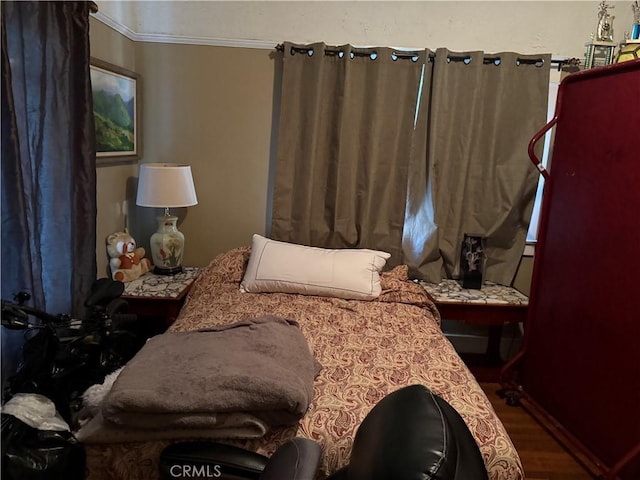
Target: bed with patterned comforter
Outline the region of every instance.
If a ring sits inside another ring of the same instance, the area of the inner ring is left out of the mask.
[[[374,301],[343,300],[338,298],[275,293],[241,293],[239,287],[251,250],[247,247],[232,250],[219,256],[202,272],[192,288],[178,319],[169,330],[173,332],[191,331],[267,315],[292,319],[298,322],[313,354],[323,367],[314,383],[314,396],[306,414],[296,426],[275,428],[259,439],[235,440],[227,442],[269,455],[287,439],[297,435],[318,441],[323,449],[323,459],[319,479],[347,464],[351,446],[357,427],[372,407],[388,393],[410,384],[424,384],[451,404],[461,415],[479,445],[491,480],[522,480],[524,475],[517,452],[485,394],[440,329],[440,317],[432,300],[421,286],[408,280],[406,267],[400,266],[381,274],[382,294]],[[161,450],[171,441],[154,440],[146,442],[117,442],[102,444],[86,444],[88,479],[158,479],[157,462]]]

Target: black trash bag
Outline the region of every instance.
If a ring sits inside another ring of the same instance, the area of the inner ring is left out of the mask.
[[[22,348],[22,361],[19,368],[15,374],[7,380],[3,394],[3,401],[8,400],[18,393],[41,393],[51,399],[56,390],[52,387],[51,376],[55,355],[59,342],[53,330],[45,328],[30,330],[25,336],[25,341]]]
[[[85,474],[86,455],[83,446],[78,442],[70,431],[62,430],[47,430],[34,428],[12,414],[1,413],[1,436],[2,480],[80,480],[84,478]]]

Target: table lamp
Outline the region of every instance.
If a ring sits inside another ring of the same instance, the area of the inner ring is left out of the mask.
[[[169,209],[173,207],[185,207],[197,205],[197,199],[190,165],[163,163],[142,163],[140,167],[136,202],[137,206],[164,208],[164,215],[157,217],[158,223],[158,230],[151,236],[150,243],[151,254],[154,267],[154,273],[166,275],[172,275],[182,271],[182,262],[184,250],[184,236],[177,228],[177,217],[170,215]]]

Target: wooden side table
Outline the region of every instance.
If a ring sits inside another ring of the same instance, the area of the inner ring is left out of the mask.
[[[461,321],[472,325],[484,325],[489,327],[487,348],[485,356],[487,364],[497,366],[502,364],[500,353],[500,346],[503,326],[507,324],[525,322],[527,314],[528,297],[513,288],[500,285],[489,282],[485,282],[480,290],[463,289],[457,280],[447,279],[438,284],[420,282],[433,298],[442,317],[451,320]]]
[[[126,283],[124,292],[122,296],[128,302],[130,312],[141,317],[147,317],[162,318],[164,322],[162,330],[166,330],[176,319],[191,287],[200,272],[200,267],[184,267],[183,272],[173,275],[157,275],[150,272],[131,282]]]

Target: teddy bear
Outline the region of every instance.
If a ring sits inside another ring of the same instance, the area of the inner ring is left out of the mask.
[[[123,282],[129,282],[136,279],[145,273],[151,270],[151,263],[149,259],[144,257],[145,253],[145,249],[141,247],[136,247],[135,240],[126,229],[124,231],[111,234],[106,238],[106,247],[113,279]]]

